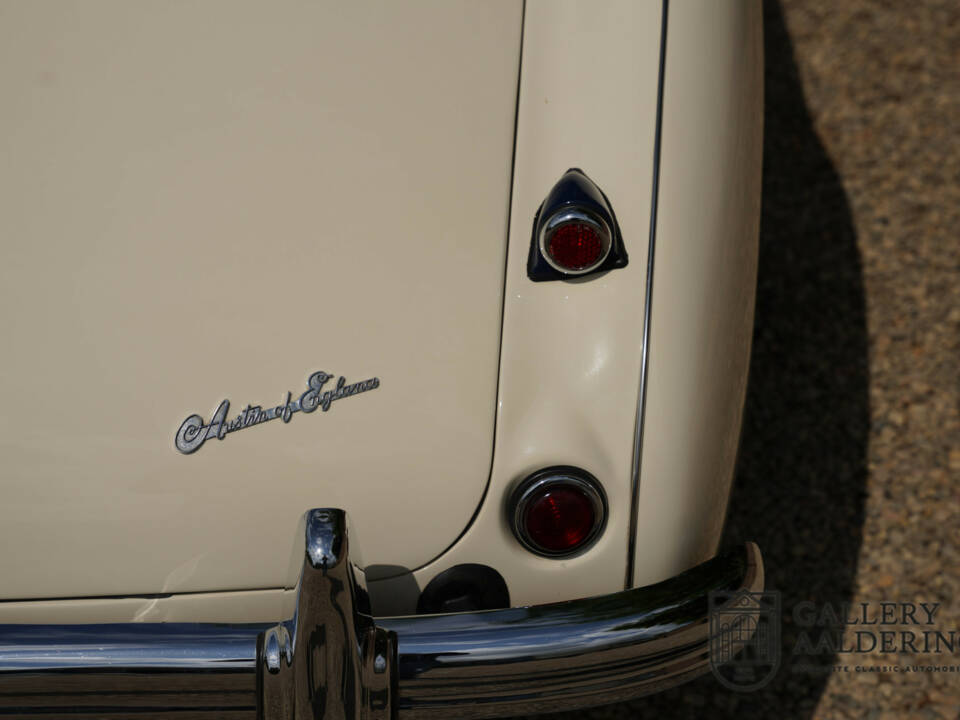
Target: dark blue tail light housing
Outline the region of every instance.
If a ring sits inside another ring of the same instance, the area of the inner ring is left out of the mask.
[[[606,194],[579,168],[571,168],[556,183],[539,208],[534,218],[532,238],[528,261],[528,275],[532,281],[563,280],[601,273],[626,266],[628,259],[619,226]]]

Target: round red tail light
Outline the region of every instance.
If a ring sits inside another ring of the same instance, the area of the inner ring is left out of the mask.
[[[563,273],[575,275],[586,273],[596,268],[606,259],[611,247],[611,235],[606,223],[591,214],[575,208],[568,207],[556,213],[545,225],[540,240],[542,254],[549,264]]]
[[[606,501],[599,483],[590,474],[575,467],[546,468],[526,479],[513,494],[511,500],[511,517],[514,533],[526,548],[537,554],[550,557],[567,557],[581,552],[593,544],[603,530],[606,518]]]

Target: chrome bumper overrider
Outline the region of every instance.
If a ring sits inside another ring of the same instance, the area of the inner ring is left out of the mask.
[[[175,624],[49,625],[0,625],[0,717],[140,718],[211,718],[412,720],[422,718],[486,718],[597,705],[641,696],[689,680],[708,668],[707,593],[712,590],[763,590],[763,569],[759,550],[753,544],[713,559],[665,582],[600,597],[496,611],[401,618],[371,618],[362,574],[348,558],[346,515],[338,509],[319,509],[305,514],[305,544],[295,619],[275,625]]]

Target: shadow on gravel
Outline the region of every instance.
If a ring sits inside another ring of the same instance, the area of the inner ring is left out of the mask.
[[[869,417],[867,339],[863,280],[852,217],[838,175],[812,127],[781,8],[769,0],[765,5],[766,98],[763,197],[756,318],[751,370],[739,463],[723,544],[728,547],[752,538],[764,552],[768,588],[781,591],[784,614],[782,664],[770,686],[756,692],[738,693],[725,689],[709,674],[694,682],[654,696],[584,712],[540,717],[649,718],[657,717],[803,720],[811,717],[829,676],[823,673],[794,672],[797,661],[829,668],[835,656],[793,657],[796,634],[789,612],[799,600],[836,604],[851,600],[863,526]]]

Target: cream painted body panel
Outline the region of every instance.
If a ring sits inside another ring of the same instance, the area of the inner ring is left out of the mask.
[[[488,496],[474,524],[451,551],[415,574],[421,587],[443,569],[462,562],[485,562],[501,570],[507,578],[513,604],[531,604],[622,590],[628,554],[635,422],[639,398],[661,18],[659,3],[527,2],[526,10],[494,464]],[[762,150],[762,16],[759,2],[673,0],[669,12],[653,301],[633,586],[642,586],[673,576],[712,556],[718,549],[736,457],[749,362],[755,292]],[[628,267],[585,281],[533,283],[524,275],[533,214],[552,184],[567,167],[582,167],[608,195],[619,220],[630,260]],[[504,502],[513,486],[534,470],[557,463],[585,467],[603,483],[610,505],[608,527],[598,543],[581,556],[559,562],[523,552],[507,526]]]
[[[719,0],[704,3],[687,0],[670,3],[665,71],[662,147],[646,409],[642,455],[634,584],[643,585],[664,579],[713,556],[720,540],[738,446],[753,326],[761,188],[763,82],[762,17],[759,1]]]
[[[463,536],[441,556],[412,573],[420,589],[441,571],[459,563],[479,562],[495,566],[507,578],[513,604],[529,604],[622,590],[628,555],[635,423],[641,378],[642,340],[652,188],[661,3],[527,1],[526,6],[509,237],[493,465],[483,502]],[[639,503],[634,584],[643,585],[678,573],[714,553],[722,526],[739,432],[751,334],[759,210],[762,68],[758,2],[673,0],[670,5],[651,342]],[[525,272],[533,215],[548,190],[568,167],[582,167],[606,192],[616,212],[630,258],[629,266],[585,282],[532,283]],[[538,468],[563,462],[584,467],[603,482],[610,502],[610,522],[601,540],[584,555],[565,561],[539,559],[522,550],[505,524],[505,499],[517,481]],[[23,603],[0,603],[0,623],[55,618],[59,621],[212,620],[216,605],[192,594],[155,600],[131,598],[49,602],[42,613]],[[292,612],[292,594],[279,587],[259,593],[213,593],[229,618],[271,622]],[[411,600],[398,589],[410,586],[399,578],[371,583],[371,591],[397,600],[386,612],[409,612]],[[355,524],[364,557],[382,563],[369,549],[380,531]],[[433,514],[409,538],[434,532]],[[343,402],[343,408],[376,398],[379,391]],[[287,548],[272,559],[283,564]]]
[[[644,296],[652,185],[661,10],[660,3],[625,0],[597,3],[527,0],[526,8],[500,375],[495,451],[490,487],[482,509],[466,534],[448,553],[415,574],[421,587],[439,572],[457,563],[483,562],[499,569],[508,582],[512,603],[521,605],[623,590],[630,524],[631,468],[641,362]],[[629,259],[627,267],[588,279],[535,283],[527,278],[526,267],[534,214],[550,188],[570,166],[582,168],[606,193],[618,218]],[[560,560],[539,557],[523,550],[507,524],[505,503],[514,485],[535,470],[560,463],[585,468],[602,483],[609,501],[607,530],[591,549],[575,558]]]
[[[233,592],[183,593],[164,596],[145,596],[17,601],[0,601],[0,623],[67,624],[138,622],[271,623],[281,618],[292,617],[295,592],[275,589]]]
[[[443,552],[467,526],[487,486],[492,448],[522,4],[518,1],[383,3],[252,2],[136,3],[121,0],[84,3],[0,2],[0,336],[3,340],[0,386],[0,598],[53,598],[283,587],[294,526],[305,509],[320,505],[348,507],[366,556],[382,564],[419,567]],[[271,407],[306,390],[308,374],[320,370],[346,376],[348,383],[378,376],[379,389],[335,402],[330,410],[242,429],[187,456],[174,449],[174,434],[188,414],[210,415],[225,397],[233,402],[230,417],[250,403]]]

